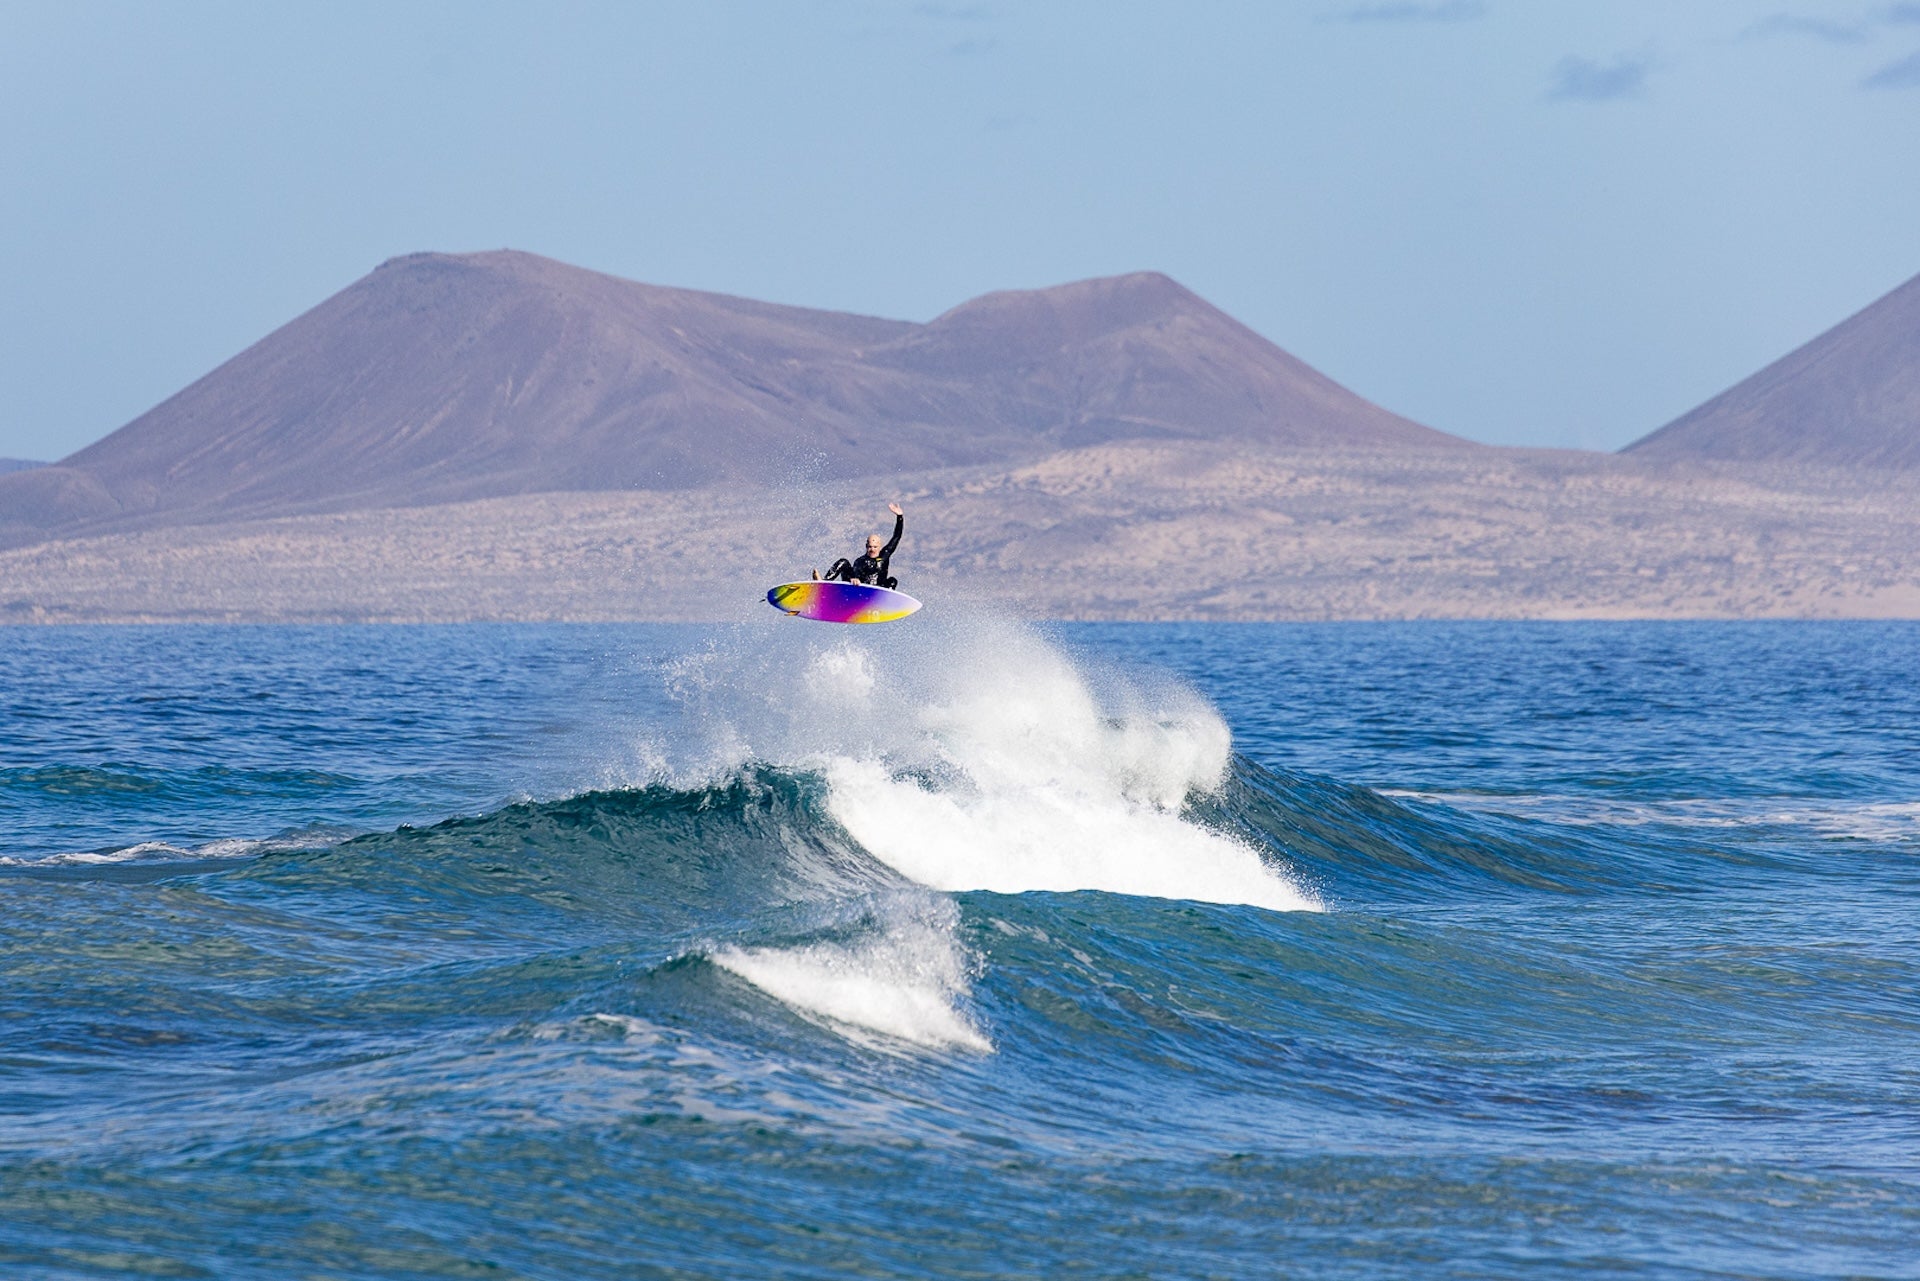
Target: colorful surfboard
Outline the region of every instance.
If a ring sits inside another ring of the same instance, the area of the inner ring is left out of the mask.
[[[922,602],[900,591],[848,582],[803,581],[777,585],[767,593],[768,603],[788,614],[813,620],[840,623],[879,623],[900,619],[920,609]]]

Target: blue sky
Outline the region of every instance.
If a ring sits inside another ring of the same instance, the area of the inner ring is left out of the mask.
[[[1920,272],[1920,0],[1796,5],[1735,0],[1353,0],[1189,3],[375,4],[0,3],[0,456],[55,458],[104,435],[393,254],[512,246],[639,280],[920,320],[982,292],[1148,268],[1164,271],[1363,395],[1428,424],[1486,442],[1615,448],[1662,424]]]

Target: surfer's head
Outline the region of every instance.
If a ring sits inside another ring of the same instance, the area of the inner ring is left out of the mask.
[[[868,556],[877,559],[882,551],[883,541],[878,534],[870,534],[866,541],[866,551]]]

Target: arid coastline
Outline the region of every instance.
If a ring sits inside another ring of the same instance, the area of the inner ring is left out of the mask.
[[[781,488],[547,494],[152,530],[39,544],[0,552],[0,618],[10,622],[418,622],[492,620],[716,620],[751,615],[765,586],[823,565],[872,525],[887,498],[901,497],[910,515],[899,566],[910,586],[932,600],[993,598],[1028,616],[1064,619],[1741,618],[1920,617],[1920,481],[1751,465],[1654,466],[1630,457],[1555,451],[1267,452],[1183,443],[1110,445],[1065,451],[1024,467],[959,469]]]

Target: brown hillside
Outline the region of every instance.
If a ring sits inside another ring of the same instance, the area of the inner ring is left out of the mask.
[[[779,480],[798,469],[845,476],[1033,459],[1063,447],[1121,438],[1179,438],[1369,449],[1466,446],[1357,398],[1163,276],[1142,274],[977,299],[924,325],[803,309],[619,280],[521,252],[418,255],[392,260],[108,437],[53,466],[0,479],[0,530],[16,542],[83,531],[445,502],[533,492],[682,488]]]
[[[1920,469],[1920,277],[1916,277],[1862,311],[1740,383],[1622,451],[1662,460],[1709,459],[1782,462],[1851,469]]]

